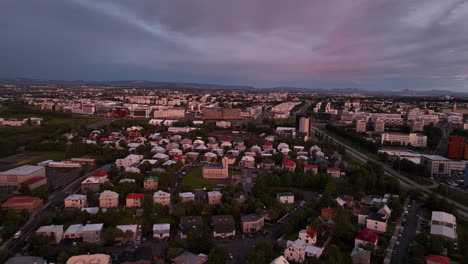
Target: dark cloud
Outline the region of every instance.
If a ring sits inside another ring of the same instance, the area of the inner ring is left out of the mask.
[[[165,1],[143,0],[134,1],[128,0],[5,0],[0,3],[0,75],[7,77],[33,77],[57,79],[136,79],[251,84],[264,87],[282,85],[308,87],[360,87],[372,89],[437,89],[468,90],[467,78],[468,74],[468,34],[465,24],[468,24],[468,2],[459,0],[391,0],[321,1],[299,0],[291,2],[282,0],[194,1],[177,0]]]

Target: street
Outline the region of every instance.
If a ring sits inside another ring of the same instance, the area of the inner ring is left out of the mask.
[[[397,264],[398,263],[408,263],[408,250],[411,244],[414,240],[416,236],[418,226],[420,210],[420,205],[416,203],[412,202],[406,207],[408,213],[405,212],[403,218],[402,226],[398,228],[397,245],[394,249],[393,255],[391,263]]]

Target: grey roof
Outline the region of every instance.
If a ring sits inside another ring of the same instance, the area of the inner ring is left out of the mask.
[[[204,262],[208,259],[206,257],[193,254],[193,253],[185,251],[186,252],[184,252],[172,260],[176,260],[178,264],[179,263],[189,264],[194,263],[199,263],[200,261]]]
[[[84,232],[89,231],[99,231],[103,229],[103,224],[101,223],[97,224],[89,224],[85,225],[85,226],[82,231]]]
[[[214,227],[214,231],[217,233],[226,233],[231,232],[236,229],[235,228],[235,223],[234,219],[232,215],[217,215],[212,217]]]
[[[11,169],[6,171],[0,172],[0,175],[28,175],[40,170],[45,170],[44,167],[40,166],[28,165],[24,165],[19,167]]]
[[[44,258],[40,257],[32,256],[14,256],[6,261],[5,264],[34,264],[32,263],[41,264],[46,264],[47,262]]]
[[[430,233],[431,235],[435,235],[444,236],[453,240],[456,240],[457,236],[457,235],[454,229],[453,228],[442,225],[433,225],[435,224],[431,225]]]

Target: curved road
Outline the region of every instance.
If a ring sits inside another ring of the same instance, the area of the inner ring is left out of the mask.
[[[434,194],[439,197],[441,197],[445,199],[449,202],[455,205],[456,208],[459,215],[468,220],[468,207],[462,204],[448,198],[440,195],[429,188],[433,186],[422,186],[408,178],[397,172],[387,165],[383,164],[384,170],[387,175],[397,178],[404,187],[409,188],[419,189],[426,195],[430,194]],[[348,153],[355,158],[362,162],[372,161],[376,162],[380,164],[381,163],[354,149],[339,141],[332,137],[328,136],[328,138],[337,143],[343,145],[346,149],[347,153]],[[323,133],[325,132],[311,125],[310,130],[317,131]]]

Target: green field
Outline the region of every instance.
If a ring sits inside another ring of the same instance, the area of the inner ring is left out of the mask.
[[[183,185],[188,186],[194,189],[204,188],[205,187],[209,189],[213,188],[217,184],[218,180],[207,179],[203,179],[202,176],[202,167],[195,167],[189,172],[185,175],[183,177],[181,181],[180,180],[180,185]]]

